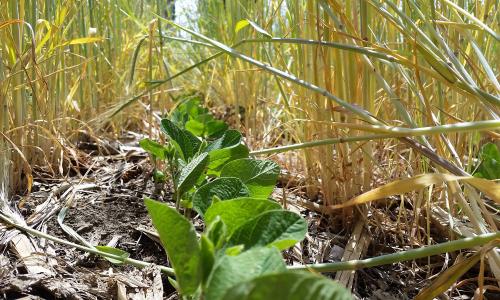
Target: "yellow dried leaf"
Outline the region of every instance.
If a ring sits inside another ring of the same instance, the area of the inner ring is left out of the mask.
[[[350,200],[342,204],[327,207],[330,209],[338,209],[356,205],[362,204],[381,199],[394,195],[398,195],[421,189],[431,185],[449,181],[454,181],[456,180],[466,182],[487,195],[496,202],[500,204],[500,184],[485,179],[472,177],[463,177],[447,174],[423,174],[414,177],[395,181],[369,191]]]
[[[86,37],[84,38],[77,38],[64,43],[64,45],[73,45],[84,44],[98,42],[104,41],[102,37]]]
[[[239,21],[238,21],[235,27],[235,33],[237,33],[242,29],[249,25],[250,24],[248,20],[247,19],[243,19]]]
[[[24,21],[17,19],[10,19],[12,20],[3,21],[5,22],[0,22],[0,29],[1,29],[7,26],[14,24],[24,23]]]

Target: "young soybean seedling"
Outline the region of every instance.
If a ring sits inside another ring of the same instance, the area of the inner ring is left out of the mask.
[[[145,203],[176,275],[175,285],[182,296],[194,299],[216,300],[231,299],[309,299],[313,300],[332,299],[351,299],[349,292],[342,286],[321,276],[308,273],[288,271],[280,252],[292,246],[304,238],[307,230],[307,222],[297,214],[282,209],[277,202],[267,199],[246,197],[213,202],[205,214],[205,231],[198,240],[193,226],[188,220],[166,204],[147,198]],[[286,288],[274,289],[269,286],[270,282]],[[290,293],[294,289],[297,293]],[[261,296],[255,298],[256,293]],[[255,228],[249,232],[250,228]]]
[[[249,149],[244,145],[241,133],[235,130],[223,130],[215,140],[210,140],[211,131],[207,116],[208,112],[189,101],[179,106],[172,119],[162,119],[161,128],[167,134],[172,151],[169,164],[174,164],[176,171],[173,175],[176,198],[176,208],[171,208],[167,204],[146,198],[145,203],[177,278],[170,280],[182,296],[191,299],[217,300],[230,299],[350,299],[350,294],[344,288],[330,280],[316,275],[288,271],[280,252],[291,247],[304,238],[307,231],[307,223],[300,215],[283,209],[277,202],[268,198],[274,189],[280,170],[274,161],[249,159]],[[188,200],[204,220],[205,230],[199,239],[191,222],[178,212],[181,199]],[[286,289],[269,288],[268,281],[278,284]],[[303,282],[312,283],[303,287]]]

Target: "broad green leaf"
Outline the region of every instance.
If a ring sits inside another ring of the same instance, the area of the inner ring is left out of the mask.
[[[176,108],[169,116],[169,119],[175,124],[181,128],[184,128],[186,122],[190,120],[189,114],[187,111],[186,107],[182,104]]]
[[[215,173],[219,173],[221,168],[228,162],[234,160],[242,158],[247,158],[249,154],[249,149],[242,142],[242,136],[240,132],[235,130],[227,130],[222,137],[209,144],[205,150],[205,151],[209,153],[210,160],[209,169]]]
[[[203,216],[205,212],[210,206],[212,202],[212,198],[215,196],[222,200],[232,199],[240,197],[249,196],[249,192],[247,187],[243,183],[240,179],[233,177],[222,177],[214,180],[200,187],[195,193],[192,198],[193,202],[193,207],[196,212]]]
[[[158,143],[147,138],[146,139],[142,139],[139,143],[140,147],[152,155],[156,158],[161,160],[165,160],[167,156],[168,150],[164,145]]]
[[[216,120],[208,110],[202,106],[199,97],[196,97],[183,102],[173,111],[170,117],[171,121],[182,128],[184,128],[193,134],[200,137],[219,137],[229,127],[226,123],[220,120]]]
[[[215,119],[208,122],[207,121],[206,128],[206,136],[209,138],[217,138],[223,135],[224,132],[227,131],[228,127],[227,123],[221,120],[217,120]]]
[[[204,135],[205,131],[205,124],[202,123],[197,120],[191,119],[185,123],[185,129],[197,136],[201,137]]]
[[[221,217],[216,217],[212,222],[208,223],[206,231],[206,235],[214,245],[215,249],[216,250],[221,249],[225,241],[227,234],[227,228],[223,221],[219,218]]]
[[[235,285],[225,293],[223,300],[260,300],[264,299],[283,300],[349,300],[353,299],[349,291],[341,285],[333,281],[322,276],[309,273],[297,272],[284,272],[276,274],[272,274],[261,276],[252,280]]]
[[[280,170],[279,166],[274,161],[266,160],[258,160],[245,158],[243,159],[239,159],[228,162],[221,170],[221,177],[236,177],[242,180],[249,189],[252,197],[265,198],[271,194],[275,186]]]
[[[209,144],[205,150],[205,152],[210,152],[215,150],[219,150],[224,148],[233,147],[239,145],[242,141],[242,136],[240,132],[236,130],[227,130],[222,137],[216,140]]]
[[[259,246],[273,246],[281,250],[287,249],[303,239],[307,231],[307,223],[302,217],[295,213],[283,210],[273,210],[264,212],[240,226],[234,231],[229,240],[228,245],[230,246],[243,244],[246,249]]]
[[[186,208],[187,208],[191,209],[192,207],[192,201],[189,199],[181,199],[180,203],[181,207]]]
[[[181,170],[179,175],[176,180],[177,188],[177,192],[181,195],[193,187],[203,173],[209,161],[207,153],[202,153],[194,158],[185,166]]]
[[[255,248],[236,256],[223,256],[218,260],[208,281],[206,293],[206,300],[218,300],[222,299],[226,292],[234,286],[263,275],[286,271],[286,266],[279,251],[275,248]],[[270,298],[261,298],[265,300]]]
[[[122,264],[124,259],[127,259],[130,255],[129,253],[123,250],[114,247],[106,246],[96,246],[95,248],[100,251],[118,256],[122,259],[121,260],[105,257],[104,258],[110,262],[117,265]]]
[[[188,96],[183,96],[178,105],[170,115],[169,119],[177,125],[183,128],[187,122],[191,119],[196,119],[200,115],[208,113],[208,110],[201,105],[201,98],[196,95],[186,95]]]
[[[225,164],[231,161],[243,158],[247,158],[249,154],[249,150],[247,146],[242,144],[239,144],[232,147],[225,148],[216,150],[209,152],[210,161],[209,168],[214,174],[218,175]]]
[[[201,142],[198,138],[188,131],[180,128],[168,119],[163,119],[161,122],[161,127],[164,132],[169,136],[170,140],[183,160],[187,161],[197,153],[201,145]]]
[[[480,162],[479,166],[474,174],[475,177],[483,178],[493,180],[500,179],[500,152],[496,144],[490,143],[486,143],[481,149],[479,156]]]
[[[202,278],[202,272],[200,260],[201,252],[197,239],[194,227],[191,223],[174,209],[163,203],[147,198],[145,198],[145,204],[154,225],[159,234],[161,242],[167,253],[171,264],[174,269],[177,281],[181,294],[186,295],[193,294],[197,290]]]
[[[244,250],[244,246],[242,245],[236,245],[238,246],[234,246],[226,248],[225,249],[224,254],[230,256],[235,256],[241,254]]]
[[[204,137],[212,137],[220,135],[226,130],[227,130],[228,126],[225,122],[218,120],[213,119],[211,115],[207,116],[202,116],[197,119],[191,119],[185,123],[185,128],[192,133],[197,136]]]
[[[260,214],[267,211],[281,209],[281,207],[278,203],[271,200],[266,199],[250,198],[245,197],[241,198],[233,199],[212,204],[205,213],[205,223],[211,223],[219,216],[226,226],[228,234],[230,235],[239,227]]]

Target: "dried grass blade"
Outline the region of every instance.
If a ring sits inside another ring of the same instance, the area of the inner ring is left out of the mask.
[[[425,288],[416,296],[415,300],[433,299],[443,293],[447,291],[450,286],[454,283],[464,274],[476,264],[480,260],[481,256],[481,252],[478,252],[472,256],[461,261],[449,268],[441,274],[431,284]]]
[[[366,203],[392,196],[406,193],[424,188],[433,184],[439,184],[445,182],[458,180],[459,181],[463,181],[473,186],[494,200],[495,202],[500,203],[500,184],[485,179],[472,177],[458,176],[447,174],[439,174],[422,174],[411,178],[394,181],[383,186],[374,189],[358,196],[342,204],[329,206],[329,209],[333,210]]]

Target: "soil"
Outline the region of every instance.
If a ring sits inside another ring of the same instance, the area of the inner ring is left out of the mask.
[[[37,170],[32,193],[27,197],[16,197],[15,201],[20,208],[21,214],[26,220],[36,214],[37,209],[45,204],[53,191],[69,182],[74,186],[82,187],[74,193],[60,195],[57,204],[52,206],[58,208],[42,227],[51,235],[74,242],[78,242],[60,226],[57,219],[61,207],[71,199],[71,203],[67,208],[63,221],[64,225],[68,226],[87,242],[93,245],[106,245],[111,242],[116,247],[128,252],[132,258],[160,265],[170,265],[165,252],[160,245],[139,229],[153,229],[143,202],[145,196],[172,203],[171,187],[167,184],[157,185],[150,180],[151,166],[146,155],[133,149],[122,155],[104,155],[92,150],[96,147],[91,147],[86,158],[86,164],[68,170],[69,174],[85,173],[83,183],[77,180],[81,177],[53,178],[42,170]],[[45,299],[108,299],[117,298],[117,286],[118,282],[126,285],[126,290],[128,297],[136,291],[140,295],[141,284],[150,285],[152,270],[140,271],[131,266],[116,266],[102,259],[60,244],[49,242],[54,258],[58,261],[55,268],[58,286],[54,288],[53,280],[28,274],[22,267],[15,267],[18,263],[12,253],[6,252],[9,259],[6,268],[11,268],[7,274],[0,273],[0,299],[19,299],[27,296]],[[177,295],[166,276],[162,274],[163,298],[176,299]],[[44,210],[41,214],[51,214]]]

